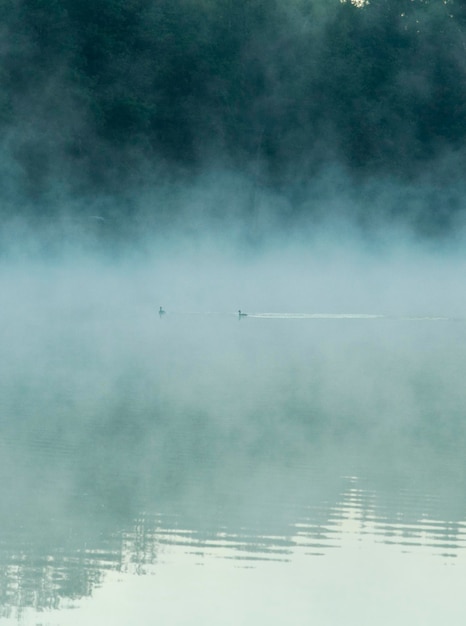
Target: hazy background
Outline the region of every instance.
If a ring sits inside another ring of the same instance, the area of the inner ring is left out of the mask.
[[[462,3],[455,0],[375,0],[362,6],[338,0],[214,0],[97,0],[6,0],[1,7],[0,55],[1,209],[3,220],[14,221],[9,237],[21,237],[18,220],[37,230],[60,225],[59,232],[115,238],[175,226],[204,232],[210,225],[231,221],[247,230],[254,239],[274,227],[287,228],[304,220],[313,223],[343,217],[367,229],[385,222],[407,225],[425,236],[435,237],[463,226],[466,115],[465,40],[466,14]]]
[[[291,549],[299,519],[318,535],[344,508],[350,480],[361,480],[361,512],[374,512],[382,536],[403,519],[404,531],[454,554],[464,543],[465,352],[466,318],[464,232],[466,100],[466,8],[455,0],[374,0],[363,6],[337,0],[6,0],[0,4],[0,462],[0,618],[14,613],[14,608],[59,606],[61,599],[89,595],[106,570],[156,561],[160,528],[214,537],[220,528],[236,537],[246,532],[249,551]],[[413,531],[410,525],[426,519],[439,521],[432,531]],[[371,314],[373,318],[331,318],[324,314]],[[300,313],[324,315],[316,318],[291,318]],[[238,308],[250,314],[239,321]]]
[[[463,442],[464,290],[464,177],[466,12],[462,3],[452,0],[374,0],[367,4],[326,0],[124,0],[5,0],[0,6],[0,294],[2,432],[6,441],[35,442],[38,436],[74,450],[76,464],[58,473],[78,491],[113,480],[124,448],[133,479],[121,489],[136,496],[156,463],[163,486],[171,450],[197,468],[203,459],[230,457],[234,466],[255,464],[262,453],[286,459],[321,436],[379,442],[394,428],[394,441],[409,448],[427,423],[434,441]],[[239,308],[250,313],[359,313],[385,316],[379,319],[235,319]],[[83,466],[78,461],[85,448],[90,456]],[[168,312],[162,320],[156,315],[160,305]]]

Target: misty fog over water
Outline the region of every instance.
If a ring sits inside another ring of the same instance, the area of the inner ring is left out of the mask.
[[[413,245],[383,260],[348,240],[345,250],[326,245],[327,256],[294,245],[244,258],[230,249],[206,244],[199,249],[133,257],[112,258],[74,252],[58,260],[4,260],[0,290],[9,296],[2,306],[1,429],[2,617],[36,623],[30,609],[63,609],[92,595],[116,572],[122,577],[164,572],[177,557],[179,572],[189,572],[192,559],[216,576],[216,558],[260,569],[270,562],[293,568],[305,556],[304,567],[321,567],[312,560],[341,552],[340,568],[352,550],[346,544],[352,535],[389,549],[432,558],[439,568],[457,562],[460,573],[465,540],[464,463],[464,343],[466,327],[461,290],[462,262],[456,255],[422,250]],[[199,614],[191,623],[207,619],[201,593]],[[283,582],[284,599],[300,589]],[[150,623],[157,611],[150,603],[143,617]],[[168,623],[177,623],[176,612],[166,605]],[[303,610],[302,619],[314,610],[312,602]],[[239,305],[248,315],[239,319]]]
[[[7,0],[0,9],[0,625],[147,624],[374,624],[464,624],[465,612],[461,598],[466,572],[465,423],[466,257],[464,250],[465,10],[457,0],[406,0],[358,2],[307,0],[156,0]]]

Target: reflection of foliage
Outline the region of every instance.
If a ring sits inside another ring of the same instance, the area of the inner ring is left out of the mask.
[[[20,614],[22,610],[29,607],[39,610],[60,608],[63,602],[68,605],[70,601],[90,595],[95,587],[101,584],[104,570],[118,567],[119,555],[117,551],[102,554],[102,548],[94,549],[90,548],[86,549],[83,545],[70,546],[66,541],[60,545],[60,538],[54,537],[51,528],[41,540],[45,543],[33,541],[36,528],[31,528],[31,535],[26,537],[24,545],[8,544],[0,556],[0,617],[8,617],[14,614]],[[12,539],[18,539],[13,535]]]
[[[14,306],[4,325],[10,336],[4,338],[0,382],[2,409],[0,416],[0,599],[5,614],[19,606],[51,607],[91,593],[107,570],[142,572],[156,561],[163,546],[180,545],[199,552],[224,548],[243,558],[288,558],[299,542],[320,551],[335,544],[335,527],[349,507],[356,507],[361,524],[372,524],[382,540],[424,546],[429,543],[453,555],[465,543],[461,521],[465,518],[464,411],[466,391],[461,378],[465,358],[461,340],[463,326],[412,327],[404,334],[394,320],[384,340],[381,326],[337,326],[319,340],[322,330],[287,327],[285,343],[271,326],[265,335],[229,334],[209,320],[203,328],[201,316],[192,324],[172,326],[173,336],[165,324],[135,324],[133,315],[118,317],[105,300],[104,314],[87,317],[56,306],[40,289],[48,305],[29,306],[35,318],[44,319],[43,326],[24,323],[24,307]]]
[[[414,175],[447,151],[461,151],[466,133],[466,77],[463,60],[466,42],[466,16],[463,3],[375,0],[360,7],[351,2],[253,0],[206,2],[190,0],[147,2],[140,0],[26,0],[2,3],[2,20],[9,32],[0,67],[3,88],[0,103],[0,124],[14,130],[13,158],[20,164],[30,192],[45,191],[52,175],[73,181],[100,188],[134,180],[141,160],[154,164],[169,163],[171,171],[194,171],[214,154],[222,154],[226,163],[257,172],[257,159],[261,161],[263,182],[275,184],[309,176],[325,161],[337,160],[355,174],[387,173],[399,176]]]
[[[38,610],[62,608],[92,593],[103,581],[107,570],[143,574],[151,570],[164,550],[177,546],[201,559],[206,553],[247,561],[289,560],[295,550],[305,550],[306,555],[323,554],[340,545],[345,519],[351,519],[352,532],[373,533],[379,542],[404,546],[404,550],[423,549],[443,557],[456,555],[465,545],[463,521],[465,513],[462,483],[449,494],[445,489],[445,481],[454,486],[462,460],[461,454],[448,471],[443,458],[436,458],[432,451],[418,455],[416,471],[405,449],[396,455],[400,463],[396,468],[385,452],[373,451],[378,461],[367,459],[368,468],[358,467],[362,474],[360,481],[354,475],[354,447],[319,450],[321,442],[309,451],[312,460],[295,459],[297,466],[277,460],[261,468],[253,464],[225,468],[219,460],[193,482],[188,468],[180,468],[175,482],[163,497],[156,477],[149,492],[137,513],[129,507],[117,517],[110,502],[125,485],[125,475],[120,475],[114,484],[116,495],[111,496],[97,484],[92,492],[78,494],[70,500],[63,493],[54,508],[63,512],[60,518],[50,518],[47,511],[36,507],[42,499],[23,491],[22,510],[4,512],[0,509],[2,539],[0,554],[0,617],[19,616],[27,607]],[[79,454],[83,467],[87,461],[85,449]],[[13,515],[16,519],[15,527],[7,525]],[[43,495],[55,486],[50,484],[44,487]],[[77,481],[83,468],[76,467]],[[387,473],[386,462],[392,465]]]

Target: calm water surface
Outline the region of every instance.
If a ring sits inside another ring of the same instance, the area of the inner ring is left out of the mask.
[[[466,324],[461,320],[339,315],[258,315],[239,320],[229,315],[163,316],[136,306],[130,317],[112,317],[111,325],[92,311],[56,311],[56,319],[33,319],[25,310],[19,322],[4,314],[1,339],[5,348],[0,368],[0,625],[99,624],[320,624],[465,624],[466,608],[463,598],[466,575],[465,406]]]

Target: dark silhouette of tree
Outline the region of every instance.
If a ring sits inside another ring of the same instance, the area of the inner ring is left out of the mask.
[[[248,173],[262,185],[280,188],[308,180],[326,164],[338,163],[358,180],[373,176],[393,176],[401,180],[416,178],[451,152],[461,165],[466,128],[466,74],[463,61],[466,50],[466,9],[457,0],[373,0],[361,8],[350,2],[301,0],[286,3],[275,0],[220,0],[210,3],[199,0],[19,0],[2,2],[1,13],[5,43],[0,60],[0,126],[6,141],[4,165],[0,173],[4,189],[41,200],[61,181],[73,193],[103,192],[117,194],[133,184],[140,184],[149,171],[161,171],[164,176],[194,175],[213,162]]]

